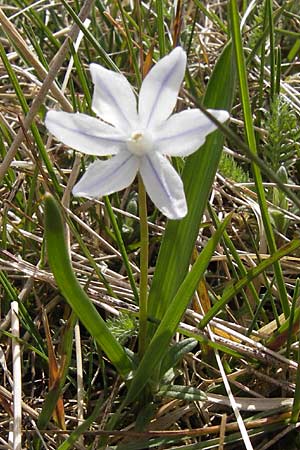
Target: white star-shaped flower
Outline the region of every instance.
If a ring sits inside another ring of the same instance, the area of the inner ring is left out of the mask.
[[[124,76],[96,64],[90,64],[91,77],[95,86],[92,107],[99,119],[84,114],[53,111],[47,113],[45,123],[49,131],[63,143],[85,154],[99,156],[116,155],[106,160],[97,160],[91,164],[73,190],[74,196],[98,197],[122,190],[131,184],[139,171],[149,196],[158,209],[170,219],[180,219],[186,215],[187,207],[182,180],[166,156],[186,156],[196,151],[204,142],[207,135],[217,128],[199,109],[190,109],[171,115],[176,103],[179,90],[184,76],[186,65],[186,54],[182,48],[177,47],[168,55],[160,60],[150,71],[142,83],[137,104],[136,97],[130,84]],[[228,111],[208,110],[222,123],[229,118]]]

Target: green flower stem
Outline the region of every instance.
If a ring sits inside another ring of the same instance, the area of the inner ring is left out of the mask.
[[[138,179],[139,205],[140,229],[140,239],[141,243],[140,250],[140,280],[139,303],[139,356],[141,360],[146,348],[147,319],[148,288],[148,250],[149,242],[148,231],[147,214],[146,191],[141,177],[139,174]]]

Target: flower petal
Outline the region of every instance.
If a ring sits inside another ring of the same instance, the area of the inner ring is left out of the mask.
[[[146,77],[142,84],[139,97],[139,115],[141,123],[143,127],[153,127],[169,117],[175,107],[180,86],[184,76],[186,64],[186,54],[181,47],[177,47],[168,55],[160,60],[151,70]]]
[[[86,154],[102,156],[107,155],[116,154],[126,146],[125,141],[125,137],[113,127],[95,118],[79,113],[74,114],[61,111],[55,111],[51,110],[46,114],[45,124],[48,129],[54,136],[65,144],[81,152]]]
[[[90,64],[90,70],[94,86],[94,92],[92,105],[93,109],[100,118],[109,123],[126,131],[129,128],[135,128],[137,121],[137,105],[135,96],[131,86],[125,77],[121,74],[107,69],[97,64]]]
[[[140,172],[147,191],[151,199],[158,209],[170,219],[179,219],[185,216],[187,212],[187,207],[182,180],[167,158],[157,153],[144,155],[140,167]]]
[[[109,160],[103,161],[98,160],[90,165],[85,173],[77,184],[73,187],[73,195],[87,197],[98,197],[116,192],[125,188],[131,184],[135,177],[139,166],[139,159],[128,152],[124,151]]]
[[[160,153],[172,156],[186,156],[196,151],[204,142],[208,134],[216,130],[217,126],[212,122],[198,109],[191,109],[173,115],[152,133],[155,140],[155,148]],[[223,122],[229,118],[229,114],[227,111],[219,110],[208,110],[218,121]]]

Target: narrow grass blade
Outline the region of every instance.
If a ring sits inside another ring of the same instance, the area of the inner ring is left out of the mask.
[[[73,331],[75,323],[77,319],[76,315],[72,312],[65,326],[62,340],[60,360],[64,363],[58,368],[57,366],[55,381],[53,378],[53,373],[51,376],[51,359],[53,359],[54,355],[50,355],[48,346],[48,350],[49,358],[48,356],[49,374],[49,378],[54,380],[49,388],[48,394],[46,396],[37,423],[38,428],[42,429],[46,428],[49,421],[57,408],[58,404],[63,408],[63,404],[61,396],[62,390],[65,384],[68,373],[71,360],[73,345]],[[59,423],[60,427],[65,430],[64,422]],[[40,447],[40,444],[37,440],[35,445]]]
[[[227,33],[227,28],[223,21],[220,19],[218,15],[213,12],[210,8],[206,8],[202,1],[198,0],[194,0],[194,1],[196,5],[205,16],[217,26],[219,26],[221,31],[222,30],[225,33]]]
[[[2,286],[5,295],[2,296],[2,308],[4,311],[9,309],[10,302],[15,301],[19,301],[19,309],[18,314],[21,321],[22,327],[26,330],[33,340],[37,348],[35,349],[31,346],[33,350],[43,358],[47,361],[47,356],[45,352],[44,342],[37,329],[36,325],[22,302],[19,299],[18,293],[14,287],[11,283],[5,272],[0,271],[0,283]],[[1,333],[5,334],[4,330],[0,328]]]
[[[21,450],[22,446],[22,378],[21,349],[19,340],[20,336],[20,323],[18,315],[18,302],[14,300],[11,304],[11,330],[13,337],[11,345],[12,360],[13,388],[13,421],[12,425],[13,431],[13,450]]]
[[[164,57],[166,53],[165,33],[164,26],[164,2],[161,0],[156,0],[157,21],[158,38],[160,54],[160,58]]]
[[[270,29],[269,36],[270,48],[269,52],[270,64],[270,93],[271,101],[275,100],[276,86],[276,82],[275,59],[275,52],[274,33],[274,29],[273,6],[273,1],[271,0],[266,0],[266,5],[269,23],[269,31]]]
[[[223,136],[217,131],[207,137],[206,142],[199,151],[189,157],[186,162],[182,177],[184,182],[188,208],[188,215],[182,221],[169,221],[166,230],[162,243],[149,295],[149,315],[157,319],[161,320],[166,309],[177,291],[187,272],[195,242],[203,214],[215,175],[223,146]],[[231,48],[229,44],[224,50],[215,67],[208,86],[204,102],[207,107],[218,109],[225,109],[230,110],[235,90],[235,69],[233,65]],[[154,331],[152,327],[150,336]]]
[[[125,402],[127,404],[135,400],[143,388],[150,380],[152,375],[163,360],[167,352],[171,340],[177,328],[182,316],[190,301],[200,280],[210,261],[216,247],[228,223],[230,216],[225,220],[210,239],[190,271],[181,285],[177,293],[172,300],[159,325],[145,353],[131,382]]]
[[[47,169],[57,193],[61,193],[61,188],[57,179],[53,166],[46,150],[38,129],[37,125],[34,123],[32,123],[31,128],[32,133],[34,137],[37,147],[42,158],[47,168]],[[9,61],[5,52],[4,48],[0,41],[0,56],[14,88],[16,94],[23,110],[24,114],[28,113],[29,109],[28,105],[19,83],[16,75]]]
[[[64,236],[64,227],[58,204],[50,194],[45,194],[45,233],[49,262],[50,266],[60,290],[80,320],[106,354],[118,371],[121,376],[125,377],[131,369],[131,361],[123,348],[112,334],[87,295],[80,285],[74,274],[69,256],[67,247]]]
[[[138,86],[140,86],[142,81],[141,79],[141,75],[138,63],[136,56],[136,54],[133,47],[133,41],[128,25],[128,19],[129,17],[124,9],[120,0],[117,0],[118,5],[121,13],[122,19],[122,21],[124,28],[126,36],[126,41],[131,59],[132,64],[134,69],[137,82]]]
[[[74,430],[71,434],[57,449],[58,450],[68,450],[74,448],[74,445],[76,442],[85,431],[87,431],[94,421],[96,421],[99,416],[101,408],[103,403],[103,399],[99,399],[97,402],[95,407],[92,413],[78,428]]]
[[[234,244],[231,240],[226,230],[223,235],[222,241],[224,241],[223,247],[227,256],[228,261],[230,269],[235,277],[238,278],[238,274],[244,276],[248,273],[244,265]],[[249,282],[247,288],[249,289],[254,302],[257,306],[259,303],[259,297],[253,283]],[[244,291],[242,294],[243,300],[247,306],[250,316],[254,318],[254,315],[250,305],[249,299],[248,298]],[[219,222],[217,215],[214,211],[213,208],[209,207],[209,210],[213,220],[213,223],[218,226]],[[236,266],[231,263],[231,258],[235,262]],[[254,321],[253,327],[255,323]]]
[[[232,29],[232,37],[234,45],[235,55],[240,89],[240,93],[243,110],[245,125],[247,139],[250,150],[253,154],[257,154],[256,142],[248,87],[246,66],[244,57],[237,4],[236,0],[230,0],[231,25]],[[273,254],[276,252],[276,245],[274,236],[268,211],[260,169],[256,164],[252,164],[253,173],[263,224],[270,253]],[[275,277],[280,296],[280,300],[284,314],[287,318],[290,311],[285,284],[280,263],[279,261],[275,261],[274,266]]]
[[[85,69],[83,64],[73,43],[70,43],[70,49],[72,56],[74,60],[74,65],[76,69],[76,72],[80,81],[80,84],[82,88],[84,95],[84,99],[88,106],[89,113],[91,113],[92,109],[91,107],[92,103],[92,99],[88,84],[88,80],[87,78]]]
[[[300,322],[299,317],[300,319],[300,306],[296,303],[298,303],[299,294],[300,290],[300,280],[298,277],[295,284],[295,287],[292,301],[291,314],[288,320],[289,324],[288,325],[287,338],[286,353],[286,357],[289,358],[290,356],[291,345],[293,340],[294,335],[299,332]]]
[[[110,69],[115,70],[119,72],[119,70],[115,63],[113,61],[101,46],[91,32],[87,29],[79,18],[77,13],[73,10],[67,1],[63,0],[62,1],[62,2],[68,12],[74,21],[78,26],[83,33],[86,38],[91,44],[93,46],[100,56],[102,60]]]
[[[26,25],[24,22],[23,26],[27,36],[38,58],[39,62],[41,62],[43,66],[44,66],[46,70],[49,70],[49,67],[43,51],[40,46],[37,38],[35,34],[31,25],[32,24]]]
[[[300,247],[300,240],[297,239],[292,241],[288,244],[282,247],[273,254],[268,258],[264,260],[254,268],[249,270],[246,276],[242,277],[238,282],[233,285],[228,287],[224,292],[221,298],[213,306],[200,322],[199,327],[201,329],[205,327],[209,322],[209,321],[215,317],[228,302],[231,299],[243,288],[249,284],[253,279],[263,272],[277,261],[278,261],[283,257],[291,253]]]
[[[220,343],[211,341],[206,335],[193,332],[188,330],[184,327],[184,328],[180,326],[178,328],[178,332],[179,332],[183,335],[188,337],[192,337],[205,347],[210,347],[211,349],[220,351],[226,354],[238,359],[242,357],[242,354],[235,350],[225,345],[221,344]]]
[[[134,277],[130,264],[130,263],[124,242],[122,236],[122,234],[120,230],[113,210],[108,196],[104,197],[105,206],[107,211],[114,231],[115,237],[117,241],[119,249],[121,253],[123,262],[125,266],[130,284],[134,295],[135,301],[138,305],[139,301],[139,294]]]
[[[291,421],[291,423],[297,423],[299,419],[300,409],[300,347],[298,347],[298,366],[296,376],[296,387],[294,396],[294,400],[292,408]],[[300,333],[298,342],[300,343]]]

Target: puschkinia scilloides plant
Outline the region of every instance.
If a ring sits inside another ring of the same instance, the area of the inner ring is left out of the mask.
[[[139,173],[139,209],[141,229],[141,262],[139,314],[139,368],[144,367],[147,374],[147,362],[156,347],[160,346],[155,359],[159,367],[167,352],[170,341],[201,277],[207,266],[225,226],[221,226],[209,241],[199,258],[185,278],[151,341],[146,342],[148,317],[147,298],[148,294],[147,233],[147,214],[145,188],[155,206],[169,219],[179,220],[186,216],[188,209],[182,180],[167,157],[185,157],[197,151],[205,141],[207,135],[216,130],[216,126],[199,109],[189,109],[172,115],[186,70],[186,54],[180,46],[155,64],[144,80],[137,99],[134,91],[124,76],[96,64],[91,64],[90,70],[94,86],[92,107],[97,117],[93,117],[78,113],[73,114],[60,111],[48,111],[45,122],[48,130],[58,139],[72,148],[85,154],[100,157],[114,155],[106,160],[98,159],[90,165],[85,173],[73,189],[73,194],[80,197],[95,198],[113,193],[128,187]],[[130,372],[132,377],[132,362],[124,348],[115,338],[78,282],[73,271],[64,237],[64,226],[57,203],[50,195],[46,195],[46,235],[49,263],[59,287],[79,318],[115,366],[121,376],[126,379]],[[147,377],[134,388],[134,372],[125,404],[133,400],[147,383]],[[228,111],[209,109],[210,113],[220,122],[225,122],[229,117]],[[160,340],[160,334],[165,328],[169,330]]]

